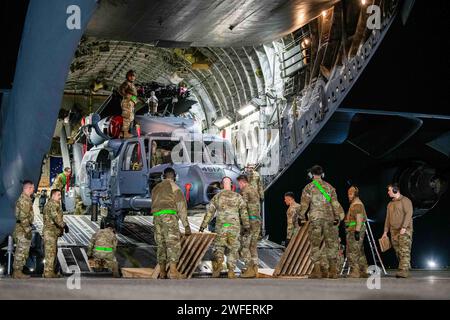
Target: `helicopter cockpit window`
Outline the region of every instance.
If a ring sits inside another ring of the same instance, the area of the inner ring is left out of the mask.
[[[235,164],[235,157],[231,146],[228,142],[218,141],[204,141],[206,147],[208,151],[210,160],[214,164]]]
[[[180,141],[166,140],[153,140],[151,146],[152,144],[151,151],[151,167],[163,164],[179,163],[182,162],[185,156],[184,153],[183,145]]]
[[[142,158],[142,151],[138,142],[134,142],[136,143],[131,143],[127,145],[122,164],[122,170],[127,171],[138,171],[142,170],[143,165]]]

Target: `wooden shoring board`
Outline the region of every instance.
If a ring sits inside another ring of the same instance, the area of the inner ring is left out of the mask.
[[[123,278],[152,278],[152,275],[154,271],[154,269],[150,268],[121,268]]]
[[[311,250],[311,246],[309,238],[309,221],[307,221],[298,231],[287,247],[276,267],[273,274],[274,277],[303,277],[308,275],[312,272],[313,264],[310,258]],[[324,242],[323,240],[319,249],[322,250],[324,246]]]
[[[178,271],[187,279],[191,278],[197,267],[201,261],[206,252],[216,237],[216,233],[193,233],[187,237],[183,236],[181,243],[181,252],[179,261],[177,265]],[[153,279],[157,279],[160,273],[160,268],[159,263],[155,268],[152,277]],[[166,265],[167,271],[169,270],[169,265]]]

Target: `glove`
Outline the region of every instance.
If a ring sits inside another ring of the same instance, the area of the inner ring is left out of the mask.
[[[243,231],[242,235],[245,236],[251,235],[250,234],[250,229],[248,228],[244,228]]]
[[[355,231],[354,236],[356,241],[359,241],[360,239],[360,232],[359,231]]]
[[[65,225],[64,226],[64,231],[66,234],[69,233],[69,228],[67,224]]]
[[[200,227],[199,230],[200,234],[201,233],[203,232],[205,228],[204,227]]]
[[[185,236],[190,236],[192,233],[189,225],[185,227]]]
[[[340,220],[338,219],[336,219],[333,221],[333,225],[336,226],[339,224]]]
[[[298,222],[299,226],[303,226],[306,222],[306,221],[299,219],[298,218]]]
[[[285,242],[285,247],[287,247],[289,245],[290,239],[286,239]]]

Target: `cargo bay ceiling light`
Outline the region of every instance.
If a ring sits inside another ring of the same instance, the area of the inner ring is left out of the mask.
[[[222,128],[230,124],[232,122],[226,117],[222,117],[220,118],[213,124],[219,128]]]
[[[251,103],[248,104],[242,107],[238,110],[238,112],[241,116],[245,116],[249,114],[255,110],[257,108]]]

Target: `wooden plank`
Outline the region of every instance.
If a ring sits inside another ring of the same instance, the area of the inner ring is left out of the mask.
[[[183,236],[181,240],[181,249],[180,258],[177,267],[178,271],[187,278],[190,278],[203,257],[216,236],[216,233],[193,233],[188,237]],[[160,268],[159,263],[155,268],[151,278],[158,279],[160,272]],[[169,265],[166,265],[167,271],[169,270]]]
[[[299,250],[296,252],[294,260],[290,268],[289,269],[289,273],[287,274],[298,275],[297,272],[298,266],[304,258],[305,247],[307,246],[309,237],[308,234],[309,228],[309,224],[307,227],[305,224],[304,229],[305,227],[305,232],[303,236],[299,245]]]
[[[302,275],[302,267],[309,258],[309,254],[308,250],[310,246],[310,243],[307,237],[305,237],[301,253],[300,254],[294,269],[294,272],[292,272],[296,275]]]
[[[188,268],[193,261],[192,260],[195,255],[195,254],[199,249],[201,242],[208,236],[204,236],[196,234],[192,234],[187,240],[190,244],[186,247],[188,247],[188,250],[184,250],[184,258],[183,263],[179,263],[179,270],[183,270],[183,274],[187,277],[187,274],[184,273],[187,268],[188,270]]]
[[[154,272],[154,269],[150,268],[121,268],[121,270],[123,278],[142,278],[151,279]]]
[[[201,261],[212,242],[215,238],[215,235],[210,234],[203,237],[202,241],[199,241],[199,246],[194,255],[191,262],[186,270],[186,274],[187,278],[190,278]]]
[[[260,268],[262,269],[258,269],[258,273],[257,277],[260,278],[273,278],[274,269],[270,269]]]
[[[302,227],[300,229],[296,234],[289,244],[275,268],[274,275],[274,276],[278,276],[285,273],[290,264],[290,263],[292,259],[292,251],[296,249],[300,240],[303,236],[307,229],[309,222],[305,222],[307,223]]]
[[[290,275],[292,272],[293,266],[295,263],[302,248],[301,247],[301,243],[302,243],[306,233],[308,227],[306,224],[297,232],[295,240],[295,245],[289,253],[290,257],[287,261],[286,265],[282,270],[282,274],[286,275]]]

